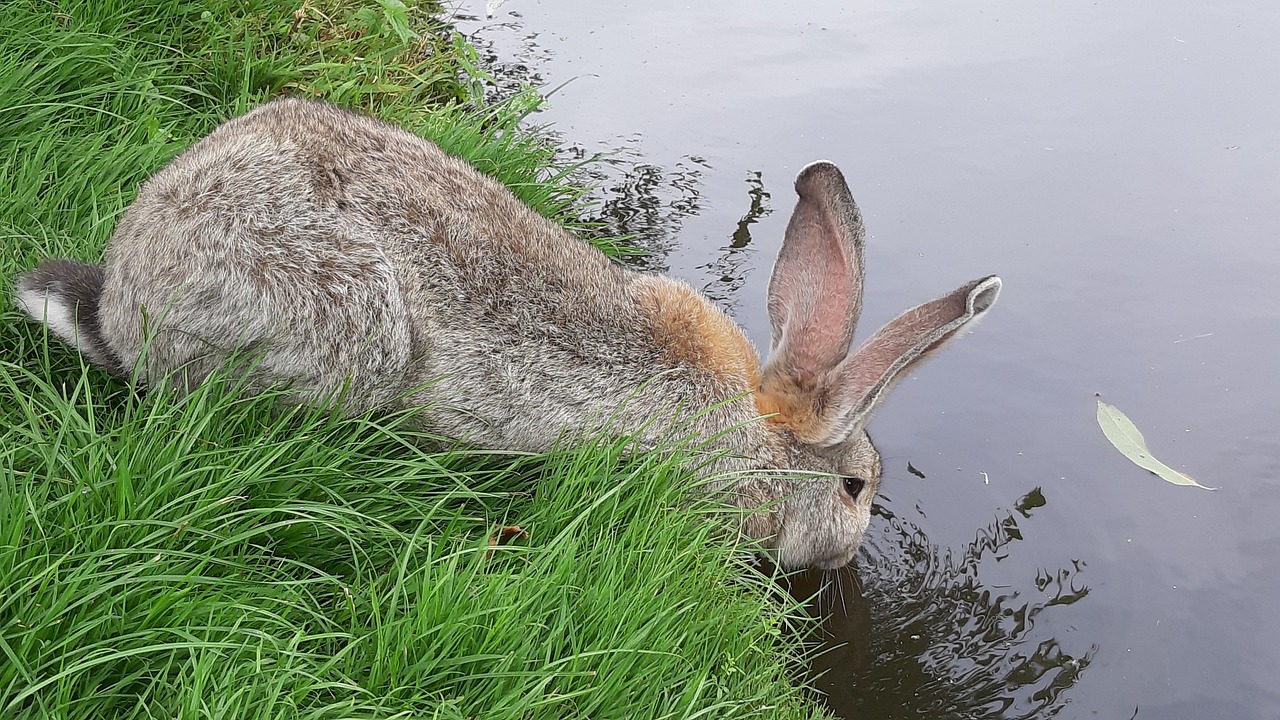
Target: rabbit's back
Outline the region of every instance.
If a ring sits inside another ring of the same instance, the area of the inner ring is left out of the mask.
[[[756,355],[734,325],[681,283],[631,273],[523,204],[500,184],[412,133],[323,103],[288,99],[267,104],[220,127],[148,181],[119,225],[108,254],[101,312],[103,334],[126,365],[138,359],[148,330],[137,321],[142,306],[157,334],[146,354],[149,376],[184,367],[196,382],[240,347],[254,351],[254,384],[287,383],[315,398],[345,388],[348,409],[387,407],[409,392],[431,430],[497,447],[545,450],[562,431],[589,431],[608,419],[634,430],[662,403],[697,409],[747,390]],[[700,337],[708,324],[726,336],[731,373],[722,368],[724,352],[671,338]]]

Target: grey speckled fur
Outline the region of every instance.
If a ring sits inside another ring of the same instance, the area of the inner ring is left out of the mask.
[[[55,259],[18,278],[15,300],[25,311],[107,370],[149,382],[176,372],[179,388],[198,382],[246,348],[258,359],[248,375],[253,387],[289,385],[306,401],[324,399],[345,388],[345,407],[354,412],[415,408],[426,430],[488,448],[545,451],[564,438],[605,431],[635,433],[643,445],[662,443],[677,413],[699,412],[685,428],[729,452],[710,469],[733,474],[726,487],[743,507],[769,507],[745,519],[743,532],[762,541],[785,567],[837,567],[850,562],[864,532],[882,468],[864,425],[887,390],[911,367],[977,320],[997,298],[999,278],[984,278],[903,314],[854,351],[849,351],[861,302],[863,232],[860,215],[837,168],[824,161],[807,166],[797,178],[798,202],[769,287],[774,346],[764,367],[741,331],[708,301],[680,281],[630,272],[522,204],[501,184],[411,133],[321,102],[282,98],[227,122],[154,175],[119,222],[102,268]]]

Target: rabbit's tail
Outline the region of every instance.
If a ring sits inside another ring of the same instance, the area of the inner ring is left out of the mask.
[[[42,263],[33,270],[17,276],[14,300],[21,309],[38,322],[42,322],[49,331],[76,349],[90,362],[116,375],[124,375],[122,363],[106,342],[102,334],[99,317],[99,304],[104,282],[104,269],[100,266],[62,259],[52,259]]]

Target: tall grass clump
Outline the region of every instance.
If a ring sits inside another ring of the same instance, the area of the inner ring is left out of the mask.
[[[0,553],[0,715],[7,717],[458,717],[691,717],[704,710],[731,717],[798,717],[804,708],[785,676],[778,636],[784,606],[761,604],[769,589],[744,574],[731,550],[681,497],[682,472],[670,458],[625,456],[623,443],[606,444],[535,458],[431,450],[396,418],[348,418],[320,409],[284,408],[271,397],[244,397],[227,381],[212,381],[186,397],[102,387],[91,370],[49,381],[49,368],[1,365]],[[526,536],[490,546],[503,526],[518,526]]]
[[[681,492],[691,481],[675,455],[631,455],[621,439],[534,457],[451,448],[419,436],[404,417],[349,417],[329,408],[303,408],[240,392],[234,381],[216,378],[184,397],[157,388],[143,393],[90,367],[6,304],[0,312],[0,718],[540,718],[808,717],[816,711],[789,679],[799,652],[780,632],[792,607],[747,570],[700,506]],[[422,7],[398,2],[103,0],[9,0],[0,15],[0,272],[4,283],[46,255],[98,260],[117,219],[143,179],[223,120],[281,92],[314,94],[391,119],[427,136],[508,184],[538,211],[571,225],[582,200],[545,137],[520,125],[539,100],[531,91],[495,107],[477,101],[474,52]]]

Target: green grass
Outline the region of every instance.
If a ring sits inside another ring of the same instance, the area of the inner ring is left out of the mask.
[[[283,409],[269,397],[246,398],[222,380],[181,399],[162,391],[141,394],[93,369],[6,305],[0,323],[0,718],[483,718],[809,717],[817,712],[790,681],[799,647],[781,631],[794,607],[749,571],[701,508],[682,502],[689,479],[670,458],[628,457],[621,441],[540,457],[433,450],[399,418],[347,418],[319,409]],[[282,91],[313,93],[387,117],[428,136],[503,180],[539,211],[573,226],[582,197],[543,136],[519,127],[538,99],[530,92],[494,108],[477,103],[475,54],[417,7],[396,2],[342,3],[9,0],[0,14],[0,279],[53,254],[97,261],[119,215],[143,179],[222,120]],[[490,536],[504,525],[519,525],[527,535],[491,551]]]

